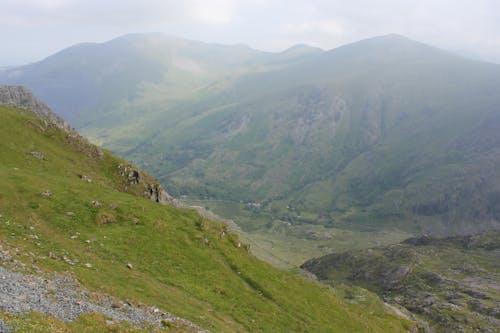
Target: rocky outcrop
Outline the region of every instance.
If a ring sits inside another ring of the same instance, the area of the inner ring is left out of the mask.
[[[0,85],[0,104],[9,105],[31,110],[47,123],[53,124],[66,131],[71,131],[70,125],[63,119],[57,115],[46,105],[33,95],[31,91],[21,86],[10,86]]]
[[[361,286],[379,294],[386,302],[404,307],[416,316],[428,322],[432,329],[423,332],[497,332],[500,325],[500,299],[497,294],[500,277],[498,269],[500,242],[500,231],[493,230],[480,234],[442,238],[434,238],[426,235],[410,238],[398,244],[358,251],[350,251],[316,258],[304,263],[301,267],[314,274],[318,279],[332,284],[345,283]]]
[[[140,195],[141,190],[143,195],[155,202],[163,204],[171,204],[177,206],[179,205],[176,200],[165,191],[160,183],[150,176],[148,175],[138,168],[131,165],[119,164],[117,168],[118,174],[123,180],[123,185],[125,190],[135,192]]]
[[[171,204],[175,201],[173,197],[171,196],[163,189],[161,184],[157,183],[158,184],[148,184],[149,196],[150,199],[156,202],[164,204]]]

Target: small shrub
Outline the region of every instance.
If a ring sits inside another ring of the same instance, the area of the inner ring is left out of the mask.
[[[161,323],[162,327],[165,328],[171,328],[172,326],[172,324],[168,321],[166,320],[162,320]]]
[[[96,224],[99,225],[104,225],[113,223],[117,221],[117,220],[114,214],[110,212],[99,212],[96,216]]]

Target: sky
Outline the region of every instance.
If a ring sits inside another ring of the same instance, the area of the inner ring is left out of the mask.
[[[295,44],[303,43],[327,49],[373,36],[395,33],[473,58],[500,63],[500,1],[495,0],[256,0],[40,0],[0,0],[0,38],[3,47],[0,56],[0,66],[20,65],[40,60],[62,49],[81,42],[103,42],[127,33],[162,32],[200,41],[228,44],[246,44],[254,48],[267,51],[281,51]]]

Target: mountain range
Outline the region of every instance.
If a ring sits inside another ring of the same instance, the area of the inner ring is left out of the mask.
[[[280,53],[261,52],[242,45],[227,46],[203,43],[160,34],[137,34],[124,36],[105,43],[75,45],[35,64],[0,71],[0,83],[26,85],[90,139],[145,168],[158,178],[173,196],[247,203],[254,217],[268,222],[242,225],[249,230],[267,228],[276,221],[297,225],[314,225],[381,230],[395,228],[414,233],[441,235],[473,232],[500,226],[500,66],[466,59],[440,49],[396,35],[376,37],[326,51],[303,45],[296,46]]]

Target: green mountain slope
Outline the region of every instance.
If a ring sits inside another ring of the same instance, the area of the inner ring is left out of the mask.
[[[10,106],[0,106],[0,239],[3,247],[17,248],[18,260],[29,270],[69,274],[91,290],[109,294],[132,303],[139,302],[172,312],[214,332],[403,332],[411,329],[412,324],[391,313],[379,300],[368,294],[366,302],[351,303],[343,300],[339,292],[304,279],[295,273],[278,270],[252,256],[233,234],[223,233],[226,226],[201,218],[196,212],[159,204],[146,197],[154,179],[110,154],[89,144],[79,136],[44,121],[31,112]],[[76,327],[86,326],[84,318]],[[129,172],[123,172],[123,166],[127,166]],[[105,321],[99,318],[94,324]]]
[[[346,283],[362,286],[378,293],[388,302],[404,306],[418,316],[426,320],[436,332],[496,332],[500,327],[500,297],[498,286],[500,279],[500,272],[498,264],[500,260],[500,231],[491,231],[486,233],[470,236],[452,237],[444,239],[436,239],[426,236],[408,239],[399,244],[365,250],[333,254],[308,261],[301,266],[317,275],[319,279],[331,284]]]
[[[253,203],[251,214],[266,223],[241,222],[247,229],[256,229],[274,221],[356,228],[398,228],[410,232],[428,232],[436,234],[476,231],[499,226],[498,206],[500,170],[499,138],[500,114],[500,66],[463,59],[429,46],[395,35],[390,35],[361,41],[326,52],[299,46],[279,54],[268,54],[240,47],[224,47],[147,35],[121,38],[95,47],[107,52],[121,52],[123,60],[139,52],[142,64],[151,64],[157,77],[122,77],[136,72],[146,76],[148,71],[133,65],[136,59],[116,72],[109,70],[109,81],[90,81],[105,101],[95,101],[93,110],[80,111],[77,123],[86,135],[115,152],[136,162],[159,178],[174,195],[218,199]],[[81,57],[89,52],[85,46],[85,52],[71,48],[38,64],[9,71],[0,76],[0,81],[27,83],[35,89],[37,81],[50,91],[50,101],[59,101],[70,95],[44,84],[61,75],[53,72],[37,72],[49,68],[48,63],[67,74],[69,82],[78,82],[64,64],[69,60],[74,68],[85,68],[65,54],[71,52]],[[112,67],[114,56],[100,62],[91,56],[93,71],[85,71],[93,80]],[[107,89],[119,88],[114,79],[126,84],[129,94],[108,93]],[[168,57],[173,51],[183,55],[182,65]],[[200,72],[185,63],[196,63]],[[79,90],[69,85],[72,92]]]
[[[431,232],[437,234],[471,231],[498,225],[498,215],[494,202],[498,196],[500,103],[500,67],[466,60],[398,36],[387,36],[353,44],[319,55],[290,67],[245,76],[236,80],[224,92],[185,107],[197,114],[151,135],[135,148],[122,153],[137,161],[141,161],[165,182],[174,193],[260,203],[260,214],[266,214],[270,220],[277,219],[299,223],[308,215],[305,222],[320,223],[395,226],[414,232]]]

